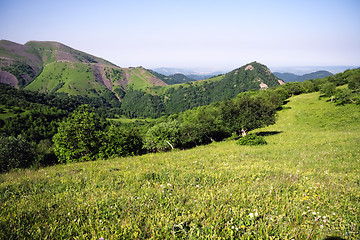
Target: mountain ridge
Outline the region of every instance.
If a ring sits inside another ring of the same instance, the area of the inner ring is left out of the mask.
[[[101,101],[114,105],[125,114],[131,117],[157,117],[178,112],[230,98],[234,98],[240,93],[245,91],[266,89],[283,83],[280,79],[273,75],[268,67],[255,61],[242,66],[227,73],[203,80],[194,81],[182,74],[174,74],[169,77],[141,67],[122,68],[99,57],[77,50],[58,42],[44,41],[30,41],[23,45],[6,41],[0,41],[0,81],[23,89],[46,93],[57,93],[95,98],[102,98]]]
[[[322,78],[334,75],[330,72],[325,70],[320,70],[318,71],[317,71],[301,75],[296,74],[292,73],[284,72],[286,73],[274,72],[273,74],[284,81],[285,82],[301,82],[312,79]]]
[[[126,89],[127,85],[139,86],[144,88],[152,86],[166,86],[166,83],[141,68],[121,68],[110,62],[101,58],[72,48],[59,42],[47,41],[30,41],[24,44],[24,45],[5,40],[1,40],[0,45],[0,66],[2,71],[0,73],[0,82],[9,84],[19,88],[26,88],[30,90],[55,92],[59,91],[66,92],[70,94],[82,94],[80,90],[77,91],[69,90],[73,88],[63,89],[63,86],[67,85],[71,77],[73,81],[81,79],[82,74],[74,74],[75,71],[79,72],[83,70],[87,72],[86,76],[88,86],[87,91],[98,91],[104,87],[113,93],[116,88]],[[51,72],[48,68],[56,69],[56,75],[52,79],[60,80],[55,84],[51,84],[52,88],[41,88],[42,83],[36,83],[40,80],[44,83],[46,77],[50,77],[45,72]],[[63,75],[68,75],[65,79],[60,78]]]

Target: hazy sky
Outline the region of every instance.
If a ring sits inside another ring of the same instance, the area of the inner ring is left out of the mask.
[[[114,1],[100,0],[96,1],[68,0],[55,1],[49,0],[0,0],[0,38],[23,44],[30,40],[57,41],[79,50],[104,58],[122,67],[135,66],[143,66],[148,68],[163,67],[176,67],[226,69],[232,69],[253,61],[257,61],[271,67],[294,66],[360,65],[360,0],[289,0],[279,1],[251,0],[241,1],[221,0],[217,1],[177,0],[138,0]]]

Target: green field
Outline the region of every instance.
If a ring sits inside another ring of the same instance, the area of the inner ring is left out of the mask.
[[[256,131],[264,135],[268,144],[264,146],[239,146],[233,141],[220,142],[187,150],[100,161],[55,166],[34,170],[18,170],[0,175],[0,239],[98,239],[102,236],[106,239],[174,239],[178,238],[195,239],[322,239],[328,236],[339,236],[346,239],[360,239],[360,109],[355,105],[338,106],[320,99],[318,92],[293,97],[278,114],[277,124]]]

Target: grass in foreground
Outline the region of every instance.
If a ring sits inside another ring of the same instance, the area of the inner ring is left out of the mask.
[[[193,239],[231,238],[246,239],[321,239],[327,236],[338,236],[348,239],[359,239],[360,205],[360,111],[356,105],[338,106],[318,99],[318,93],[294,96],[281,112],[275,125],[259,130],[265,136],[268,145],[255,147],[239,146],[232,142],[222,142],[187,150],[102,161],[55,166],[38,170],[20,170],[0,175],[0,239],[7,239],[100,239],[141,239],[145,238],[162,239],[184,238]]]

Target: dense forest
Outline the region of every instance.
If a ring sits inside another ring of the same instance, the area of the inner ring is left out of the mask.
[[[211,103],[222,101],[233,98],[243,92],[253,90],[258,90],[262,79],[266,79],[267,87],[274,87],[279,85],[278,79],[274,76],[266,66],[256,62],[253,62],[248,65],[234,70],[224,75],[218,80],[210,79],[197,82],[189,82],[173,87],[167,89],[164,94],[152,94],[141,91],[135,91],[129,88],[126,92],[123,99],[121,109],[124,111],[123,114],[129,117],[146,117],[157,118],[161,116],[179,113],[197,107],[207,105]],[[140,105],[145,104],[145,109]],[[250,70],[246,67],[251,66]],[[140,101],[133,101],[137,99]]]
[[[133,90],[127,93],[129,99],[124,99],[121,107],[126,106],[134,108],[127,114],[135,116],[134,112],[145,112],[144,115],[158,112],[169,112],[174,114],[161,117],[151,122],[141,121],[123,124],[105,119],[118,113],[119,109],[98,98],[88,98],[81,96],[70,96],[66,94],[47,94],[15,89],[9,85],[0,84],[0,162],[2,172],[15,168],[41,166],[58,163],[83,161],[140,154],[148,152],[165,151],[175,148],[183,149],[222,140],[239,138],[254,129],[275,123],[276,113],[290,96],[309,92],[320,91],[325,98],[337,105],[350,104],[360,105],[360,69],[354,69],[326,78],[290,83],[265,90],[244,92],[237,95],[233,98],[221,99],[208,105],[210,96],[198,94],[202,86],[192,86],[184,87],[168,94],[175,100],[175,96],[184,96],[182,91],[186,91],[188,99],[195,99],[193,105],[189,105],[192,101],[186,102],[179,106],[173,101],[173,109],[169,103],[165,104],[159,99],[149,94]],[[210,88],[210,84],[221,84],[214,82],[205,86]],[[235,81],[229,76],[229,81]],[[216,86],[212,90],[216,93]]]

